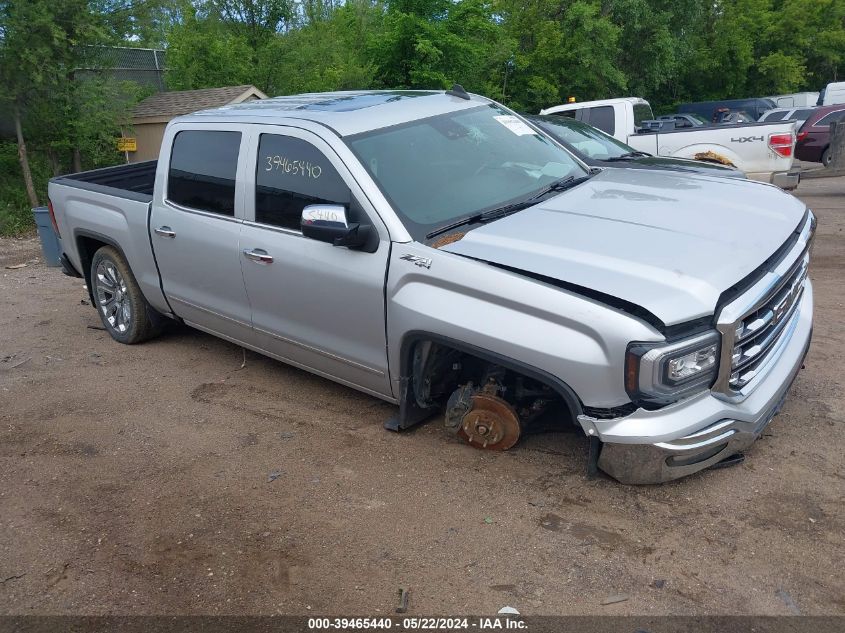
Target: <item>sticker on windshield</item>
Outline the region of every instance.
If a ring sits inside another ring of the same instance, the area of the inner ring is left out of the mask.
[[[498,122],[515,134],[520,136],[528,134],[537,134],[537,132],[530,127],[524,122],[517,117],[512,115],[502,115],[494,117]]]

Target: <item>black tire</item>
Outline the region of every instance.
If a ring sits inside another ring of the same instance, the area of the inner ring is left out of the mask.
[[[136,344],[149,339],[159,334],[163,328],[165,318],[147,303],[128,264],[122,254],[113,246],[104,246],[97,250],[92,259],[90,273],[91,294],[94,300],[94,305],[106,330],[114,340],[124,344]]]
[[[824,167],[829,167],[832,159],[830,148],[826,148],[823,152],[821,157],[821,161]]]

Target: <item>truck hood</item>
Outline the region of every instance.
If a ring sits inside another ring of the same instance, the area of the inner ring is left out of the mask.
[[[745,174],[740,170],[722,165],[700,161],[670,157],[653,156],[635,158],[623,161],[603,161],[604,165],[615,167],[629,167],[649,169],[667,169],[715,176],[739,178],[745,178]]]
[[[586,288],[645,308],[668,326],[712,314],[721,293],[757,269],[791,236],[807,209],[799,200],[775,187],[741,179],[725,179],[681,172],[613,169],[606,170],[574,188],[517,213],[471,230],[460,240],[444,246],[442,250]]]

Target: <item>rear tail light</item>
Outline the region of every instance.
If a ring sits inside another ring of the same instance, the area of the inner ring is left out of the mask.
[[[61,238],[60,232],[57,223],[52,202],[48,198],[48,206],[49,216],[54,230],[57,237]]]
[[[795,140],[794,134],[788,133],[790,134],[774,134],[769,136],[768,144],[771,149],[780,156],[787,157],[792,156],[792,152]]]
[[[802,131],[797,134],[797,141],[801,141],[805,139],[807,137],[808,133],[807,131]]]

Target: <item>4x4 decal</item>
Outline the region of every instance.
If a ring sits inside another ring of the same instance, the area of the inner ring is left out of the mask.
[[[744,143],[758,141],[764,141],[764,136],[748,136],[750,137],[745,137],[731,138],[731,142],[740,143]]]

